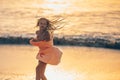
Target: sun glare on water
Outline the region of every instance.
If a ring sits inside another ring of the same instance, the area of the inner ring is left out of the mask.
[[[45,0],[42,4],[36,3],[37,4],[33,5],[39,9],[41,8],[44,9],[45,14],[59,14],[64,13],[64,12],[70,5],[71,4],[63,0]]]
[[[46,0],[44,1],[51,2],[65,2],[65,0]]]
[[[65,9],[70,5],[63,0],[58,0],[60,1],[54,0],[45,0],[47,1],[45,2],[49,4],[45,4],[42,6],[45,7],[51,10],[56,14],[62,13],[66,10]]]

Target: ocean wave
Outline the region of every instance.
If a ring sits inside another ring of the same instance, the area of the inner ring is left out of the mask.
[[[97,47],[112,48],[116,49],[120,49],[120,34],[114,33],[115,34],[101,33],[86,33],[88,34],[74,35],[69,35],[59,36],[57,34],[54,38],[54,44],[57,45],[65,45],[82,46]],[[33,37],[24,37],[20,36],[16,37],[12,36],[9,36],[5,37],[0,37],[0,44],[29,44],[29,40]]]

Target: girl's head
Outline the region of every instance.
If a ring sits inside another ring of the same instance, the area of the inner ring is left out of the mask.
[[[52,21],[49,20],[45,18],[40,18],[40,20],[39,18],[36,26],[39,27],[40,31],[41,29],[45,31],[50,30],[56,30],[62,28],[64,26],[63,22],[61,22],[65,19],[56,19]],[[63,25],[61,25],[62,23]]]
[[[41,19],[38,19],[37,25],[39,28],[40,29],[45,30],[49,30],[50,26],[51,28],[50,21],[48,19],[44,18],[39,18]]]

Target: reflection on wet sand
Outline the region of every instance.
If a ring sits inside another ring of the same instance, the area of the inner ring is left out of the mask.
[[[45,75],[46,74],[48,78],[48,80],[88,80],[119,80],[120,78],[120,56],[120,51],[118,50],[107,49],[101,48],[83,47],[79,47],[71,46],[73,47],[67,46],[57,46],[62,49],[64,53],[62,57],[61,63],[57,66],[48,65]],[[35,68],[37,64],[37,60],[35,58],[36,55],[38,50],[36,47],[23,45],[1,45],[0,48],[1,53],[0,56],[0,79],[5,80],[5,79],[16,80],[31,80],[35,79]]]

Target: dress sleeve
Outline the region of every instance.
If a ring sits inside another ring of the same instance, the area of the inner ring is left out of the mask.
[[[38,42],[39,41],[35,41],[32,39],[29,41],[31,45],[38,46],[40,45],[40,41]]]

